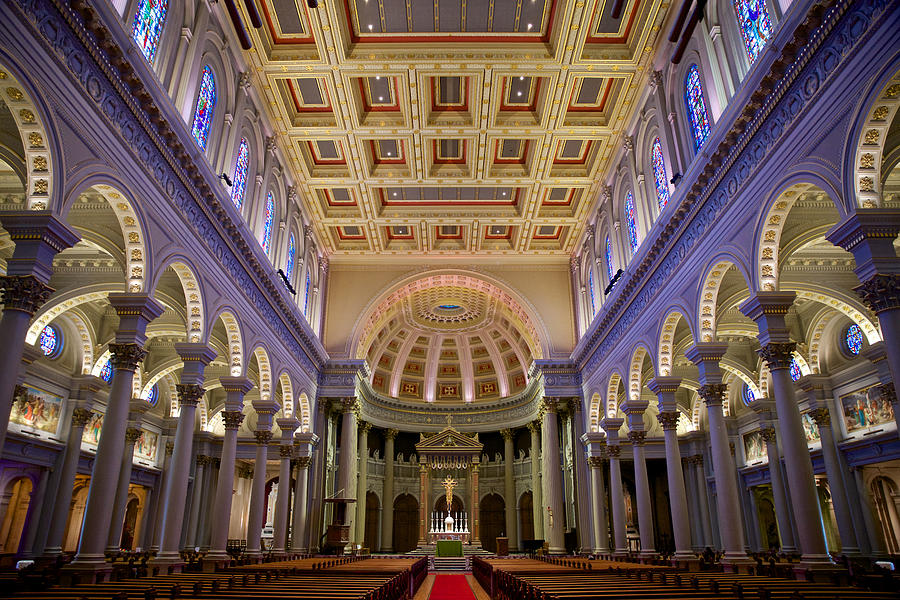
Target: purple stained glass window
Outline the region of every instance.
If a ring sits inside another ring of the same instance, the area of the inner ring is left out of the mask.
[[[613,257],[610,237],[607,234],[605,242],[605,252],[606,264],[608,279],[611,283],[614,275],[613,264]]]
[[[753,391],[750,386],[745,384],[744,389],[743,400],[745,404],[749,406],[755,399],[755,395]]]
[[[168,0],[141,0],[136,11],[133,23],[132,34],[133,38],[148,61],[152,63],[155,57],[167,13]]]
[[[856,324],[852,324],[847,330],[845,336],[846,345],[849,352],[854,355],[859,355],[863,344],[863,334],[861,328]]]
[[[591,311],[592,316],[596,314],[596,308],[595,295],[594,282],[593,269],[589,268],[588,282],[589,286],[589,292]]]
[[[309,299],[311,279],[309,273],[307,272],[305,280],[304,301],[303,314],[308,318]]]
[[[625,197],[625,214],[630,246],[632,254],[636,252],[639,244],[638,239],[634,201],[632,192],[630,190]]]
[[[295,260],[295,240],[294,235],[292,232],[289,237],[286,263],[285,268],[285,276],[289,281],[292,277]]]
[[[685,99],[696,150],[701,147],[709,135],[710,125],[706,102],[697,65],[693,64],[688,70],[685,82]]]
[[[151,407],[155,407],[158,401],[159,395],[158,388],[155,384],[151,389],[147,396],[146,400],[150,405]]]
[[[661,210],[665,207],[669,199],[669,194],[668,183],[665,164],[659,137],[656,137],[652,145],[651,154],[651,159],[654,173],[656,192],[659,208]]]
[[[791,362],[790,367],[790,373],[792,380],[796,382],[801,378],[802,374],[800,365],[798,361],[794,358]]]
[[[772,33],[772,26],[764,0],[734,0],[734,5],[737,15],[738,23],[750,64],[754,63],[760,52]]]
[[[39,346],[44,356],[54,356],[61,348],[61,337],[57,329],[51,325],[47,325],[41,332],[39,338]]]
[[[246,139],[242,138],[239,148],[234,170],[231,197],[233,202],[239,210],[242,206],[249,168],[249,148]]]
[[[205,66],[202,72],[200,85],[192,128],[192,134],[201,149],[206,149],[210,129],[214,112],[216,101],[216,94],[215,77],[212,70],[209,66]]]
[[[274,199],[271,190],[267,195],[264,210],[264,221],[263,236],[261,244],[266,254],[268,254],[270,250],[274,219],[275,210]]]
[[[99,375],[106,383],[110,383],[113,377],[114,370],[110,359],[108,359],[101,369]]]

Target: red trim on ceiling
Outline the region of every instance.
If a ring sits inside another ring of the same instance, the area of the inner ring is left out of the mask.
[[[333,112],[328,91],[325,85],[320,86],[320,90],[324,87],[324,95],[327,102],[325,106],[310,106],[301,104],[298,92],[294,87],[292,79],[288,79],[287,82],[294,106],[296,112],[301,113],[312,113]],[[320,80],[323,85],[324,81]]]
[[[372,160],[374,165],[387,164],[405,164],[405,152],[403,140],[396,140],[398,147],[398,157],[380,158],[376,148],[376,142],[381,140],[369,140]]]
[[[328,166],[335,165],[346,165],[346,159],[342,157],[337,159],[321,159],[317,157],[316,149],[313,144],[313,141],[307,140],[308,145],[311,158],[316,165]],[[332,140],[340,152],[341,149],[340,142]]]
[[[506,234],[500,235],[493,235],[489,232],[493,226],[489,225],[485,227],[485,239],[490,239],[494,240],[499,239],[503,239],[510,240],[512,236],[512,232],[513,228],[510,226],[504,226],[506,229]]]
[[[343,241],[353,241],[364,240],[366,239],[365,230],[362,226],[357,226],[360,231],[360,235],[357,236],[345,235],[343,231],[343,226],[336,227],[339,238]]]
[[[514,164],[525,165],[527,161],[529,146],[531,140],[521,140],[522,143],[521,158],[504,158],[500,157],[500,150],[503,140],[495,140],[495,150],[493,162],[495,164]]]
[[[518,104],[506,104],[506,94],[507,80],[514,76],[503,77],[501,88],[501,100],[500,111],[526,111],[535,112],[539,97],[541,85],[543,77],[532,77],[534,83],[532,87],[533,91],[530,105]]]
[[[593,140],[586,140],[586,145],[582,146],[582,156],[579,158],[564,158],[559,156],[559,153],[567,140],[559,140],[557,147],[557,153],[554,157],[553,164],[572,165],[582,165],[586,164],[588,158],[592,148]]]
[[[315,44],[315,39],[310,33],[305,36],[301,37],[283,38],[279,37],[275,30],[275,27],[270,14],[267,1],[263,0],[261,3],[271,39],[275,45],[286,44],[296,45],[301,44]],[[302,13],[298,13],[301,17],[304,28],[307,32],[311,32],[308,15]]]
[[[541,226],[536,226],[533,234],[532,239],[537,240],[558,240],[562,232],[562,226],[555,226],[555,234],[550,236],[543,236],[538,233]]]
[[[607,101],[611,92],[612,82],[612,78],[607,78],[605,87],[600,102],[596,105],[577,105],[573,103],[576,95],[576,87],[573,86],[569,104],[567,107],[567,111],[581,112],[603,112],[606,108]]]
[[[457,231],[457,235],[442,235],[440,231],[443,226],[437,225],[439,226],[435,226],[435,239],[448,240],[462,240],[464,235],[464,227],[462,226],[456,225]]]
[[[327,189],[322,191],[324,191],[326,199],[327,205],[335,207],[341,207],[356,206],[356,202],[351,191],[350,195],[351,201],[335,201],[331,190]]]
[[[469,103],[471,86],[469,84],[469,77],[456,75],[460,80],[460,85],[465,89],[462,95],[464,98],[464,102],[458,105],[452,104],[437,104],[437,80],[439,76],[431,76],[431,112],[467,112],[469,108]]]
[[[573,198],[575,190],[573,189],[569,189],[566,194],[564,201],[550,201],[549,198],[552,190],[547,190],[547,191],[542,202],[542,206],[570,206]]]
[[[467,140],[459,140],[461,147],[461,154],[460,158],[445,159],[439,158],[438,149],[438,139],[432,139],[432,148],[433,164],[466,164]]]
[[[600,7],[606,6],[606,3],[598,3],[594,9],[594,14],[591,21],[592,25],[585,43],[610,44],[626,44],[628,40],[641,4],[641,0],[636,0],[633,6],[624,31],[622,35],[617,37],[604,37],[596,35],[596,26],[599,21],[597,12]]]
[[[408,225],[406,226],[410,234],[405,236],[393,234],[392,230],[394,226],[387,226],[385,227],[387,239],[390,240],[414,240],[415,238],[413,231],[413,226]]]
[[[368,97],[364,81],[368,77],[356,77],[360,88],[361,99],[363,104],[363,108],[365,112],[400,112],[397,77],[390,77],[393,83],[394,100],[394,104],[381,104],[373,106],[368,103]]]
[[[452,207],[475,206],[515,206],[518,202],[521,191],[518,187],[515,193],[510,201],[461,200],[449,201],[444,200],[434,201],[421,201],[385,200],[385,188],[379,188],[379,192],[382,206],[404,206],[411,207],[434,206]]]

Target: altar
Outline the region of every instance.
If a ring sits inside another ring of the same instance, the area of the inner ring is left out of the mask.
[[[463,557],[463,547],[462,549],[463,542],[452,540],[440,540],[436,542],[435,556],[440,557]]]

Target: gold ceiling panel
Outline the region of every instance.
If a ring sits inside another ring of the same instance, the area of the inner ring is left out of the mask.
[[[313,9],[293,0],[263,0],[263,27],[251,31],[255,47],[247,55],[276,124],[277,132],[320,240],[331,255],[409,254],[495,254],[566,255],[572,252],[600,189],[597,180],[608,164],[624,123],[633,113],[640,86],[646,85],[652,51],[669,4],[658,0],[626,0],[620,19],[611,18],[611,2],[592,0],[333,0]]]

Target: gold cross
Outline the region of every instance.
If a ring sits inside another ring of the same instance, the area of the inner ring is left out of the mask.
[[[455,479],[449,475],[440,483],[445,487],[446,493],[447,510],[449,514],[452,501],[453,492],[452,490],[456,487],[458,483]]]

